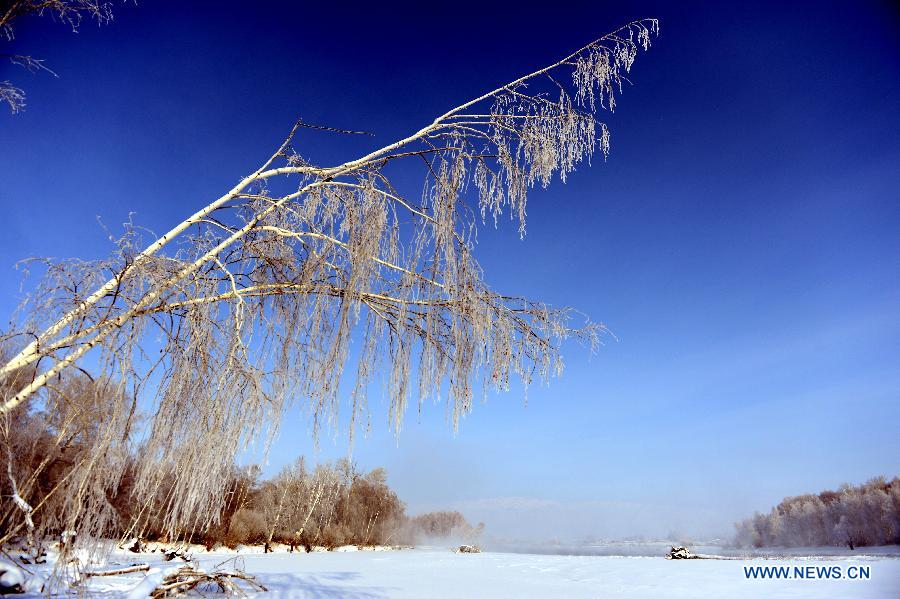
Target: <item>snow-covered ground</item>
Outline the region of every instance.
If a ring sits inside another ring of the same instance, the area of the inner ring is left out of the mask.
[[[293,597],[370,599],[388,597],[572,597],[675,598],[679,597],[782,598],[811,597],[900,597],[900,559],[878,555],[865,555],[778,559],[722,559],[669,561],[661,557],[621,557],[602,555],[547,555],[489,552],[478,554],[458,554],[442,549],[413,549],[392,551],[360,551],[258,554],[210,553],[195,556],[207,571],[228,560],[224,567],[241,566],[271,591],[260,597]],[[781,566],[840,566],[845,573],[849,566],[869,566],[870,580],[746,580],[743,566]],[[141,574],[91,579],[90,590],[106,596],[124,596],[140,582]],[[180,562],[163,562],[159,554],[114,554],[105,568],[147,561],[155,568],[171,568]]]

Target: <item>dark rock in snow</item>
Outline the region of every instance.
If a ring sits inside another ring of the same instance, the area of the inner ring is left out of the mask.
[[[181,559],[186,562],[190,562],[192,559],[192,555],[182,551],[173,549],[164,551],[164,559],[167,561],[171,561],[177,557]]]
[[[672,546],[666,557],[668,559],[698,559],[699,556],[691,554],[689,550],[685,547],[681,546],[678,547]]]

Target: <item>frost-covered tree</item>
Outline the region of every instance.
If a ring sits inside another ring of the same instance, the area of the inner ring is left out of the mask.
[[[896,544],[900,543],[900,477],[887,482],[884,477],[878,477],[858,486],[844,485],[837,491],[825,491],[817,495],[809,494],[786,498],[767,514],[757,514],[737,525],[737,544],[745,546],[846,546],[851,547]]]
[[[453,537],[468,542],[472,542],[478,539],[484,528],[484,524],[480,523],[476,526],[471,525],[459,511],[438,511],[418,515],[409,519],[407,526],[409,537],[415,542],[423,540],[430,542]]]
[[[277,431],[280,416],[296,400],[306,409],[314,432],[337,421],[339,398],[346,392],[351,433],[367,414],[367,393],[380,376],[388,397],[390,426],[398,432],[408,404],[443,400],[454,428],[479,394],[507,389],[514,376],[526,385],[561,373],[560,343],[570,337],[595,347],[604,328],[590,322],[573,324],[573,311],[494,291],[485,283],[474,253],[476,225],[508,214],[524,236],[527,198],[531,190],[566,178],[598,150],[605,157],[610,149],[610,132],[598,115],[613,108],[639,51],[648,49],[658,23],[651,19],[632,22],[548,65],[453,108],[403,139],[338,165],[313,164],[301,137],[317,127],[299,120],[285,140],[259,168],[145,247],[130,226],[110,260],[44,262],[45,276],[27,297],[16,329],[4,338],[12,353],[1,368],[0,415],[10,420],[25,411],[49,425],[79,415],[69,387],[82,377],[101,382],[106,416],[94,430],[76,474],[54,491],[73,503],[60,514],[67,528],[94,535],[108,531],[107,520],[82,518],[89,499],[113,490],[129,463],[131,497],[138,506],[157,505],[162,528],[173,536],[207,528],[218,518],[236,454],[252,440]],[[398,168],[418,168],[423,176],[422,196],[412,196],[395,181]],[[33,488],[30,503],[37,516],[45,504]],[[64,434],[53,428],[52,441],[61,444]]]

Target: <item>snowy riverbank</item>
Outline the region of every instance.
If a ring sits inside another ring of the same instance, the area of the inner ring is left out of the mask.
[[[300,597],[373,599],[387,597],[574,597],[611,597],[634,598],[661,597],[765,597],[769,599],[807,597],[900,597],[900,559],[875,555],[777,559],[741,559],[670,561],[660,557],[625,557],[589,555],[545,555],[502,553],[460,554],[438,549],[413,549],[396,551],[363,551],[257,554],[211,553],[194,556],[202,568],[212,570],[224,561],[226,568],[241,567],[271,591],[260,597]],[[845,573],[850,566],[869,566],[869,580],[746,580],[743,566],[840,566]],[[89,590],[109,596],[123,596],[141,581],[141,573],[90,579]],[[175,561],[166,563],[160,555],[119,553],[111,556],[108,568],[140,562],[162,569],[180,565]]]

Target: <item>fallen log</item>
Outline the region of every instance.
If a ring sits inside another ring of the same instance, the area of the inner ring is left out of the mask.
[[[97,571],[89,571],[84,573],[84,577],[113,576],[144,571],[148,571],[150,568],[149,564],[137,564],[130,566],[113,570]]]

